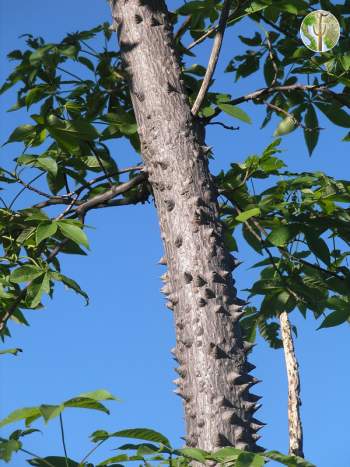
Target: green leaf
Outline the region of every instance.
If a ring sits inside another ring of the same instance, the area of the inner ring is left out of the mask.
[[[305,124],[306,128],[304,128],[304,136],[308,150],[310,156],[311,156],[317,144],[319,137],[320,130],[318,129],[319,125],[317,115],[313,106],[314,105],[309,105],[305,117]]]
[[[7,143],[16,142],[27,142],[34,138],[36,134],[36,130],[35,132],[36,127],[32,125],[28,124],[26,124],[18,127],[12,132],[8,140],[7,139]]]
[[[277,451],[267,451],[263,453],[264,458],[265,457],[274,460],[283,464],[289,467],[316,467],[315,465],[300,457],[296,456],[283,455]]]
[[[42,168],[45,171],[50,173],[54,176],[58,175],[57,174],[58,168],[56,161],[53,158],[49,157],[38,157],[35,162],[35,166]]]
[[[46,213],[37,208],[28,208],[30,209],[25,209],[21,211],[23,214],[27,216],[28,217],[24,220],[27,221],[39,220],[45,221],[49,221],[49,219]]]
[[[110,434],[109,437],[116,437],[129,438],[146,440],[147,441],[160,443],[166,446],[171,447],[170,442],[165,436],[158,432],[150,429],[144,428],[136,428],[134,429],[129,429],[123,430]]]
[[[107,440],[109,437],[109,433],[105,430],[97,430],[91,434],[90,437],[91,441],[95,443],[103,440]]]
[[[44,404],[39,407],[40,412],[46,423],[54,418],[55,418],[60,415],[64,408],[63,404],[59,405],[48,405]]]
[[[38,48],[30,55],[29,60],[32,65],[35,65],[41,62],[44,58],[47,52],[53,48],[55,46],[52,44],[46,44],[45,46]]]
[[[236,462],[235,467],[261,467],[265,465],[265,461],[263,457],[260,455],[252,453],[246,452],[242,452],[238,457]]]
[[[95,127],[88,122],[84,120],[69,120],[63,121],[59,119],[54,115],[50,115],[47,120],[49,128],[53,128],[60,132],[64,136],[71,137],[82,140],[87,141],[92,141],[97,138],[99,134]]]
[[[266,81],[267,86],[270,86],[275,78],[276,73],[274,68],[273,63],[270,58],[271,57],[268,57],[265,62],[263,71],[264,73],[265,83]]]
[[[44,221],[46,222],[41,222],[38,226],[36,230],[36,244],[38,245],[44,240],[52,236],[56,233],[57,229],[57,224],[54,220],[53,222],[49,221]]]
[[[57,226],[58,224],[59,228],[63,235],[78,244],[82,244],[84,246],[89,249],[89,246],[87,237],[85,233],[79,225],[68,220],[60,220],[62,221],[57,221]]]
[[[25,265],[18,268],[11,272],[10,277],[10,281],[14,283],[18,283],[27,282],[33,280],[38,277],[44,274],[46,272],[33,265]]]
[[[90,60],[85,57],[81,57],[81,55],[78,59],[78,61],[86,66],[86,67],[92,71],[94,71],[95,70],[94,65]]]
[[[331,122],[339,126],[347,128],[350,128],[350,115],[338,106],[334,105],[320,103],[316,103],[317,107],[324,113]]]
[[[234,460],[240,455],[242,451],[239,449],[231,447],[225,447],[220,449],[214,453],[212,453],[209,457],[220,462],[226,462],[230,460]]]
[[[37,429],[25,429],[27,430],[16,429],[9,437],[9,439],[19,439],[22,437],[28,436],[28,435],[39,432],[41,433],[41,431]]]
[[[322,260],[325,264],[329,266],[330,264],[330,252],[326,242],[320,237],[317,234],[310,231],[306,231],[308,232],[305,232],[305,237],[308,245],[310,249],[314,255]]]
[[[64,407],[67,408],[67,407],[74,408],[81,408],[100,411],[105,413],[108,414],[110,413],[108,409],[101,403],[91,398],[79,396],[71,399],[63,403]]]
[[[195,460],[204,464],[206,463],[206,457],[209,453],[201,449],[195,448],[184,448],[176,450],[185,456],[193,460]]]
[[[10,413],[7,417],[0,421],[0,428],[9,424],[17,421],[29,419],[33,417],[38,418],[40,415],[40,411],[38,407],[30,407],[26,408],[18,409]]]
[[[261,212],[259,208],[253,208],[246,211],[242,212],[237,216],[236,215],[235,219],[240,222],[244,222],[251,218],[251,217],[258,216],[259,216]]]
[[[50,287],[49,274],[45,273],[44,275],[37,278],[33,280],[30,284],[27,289],[26,298],[26,304],[31,308],[36,308],[40,304],[42,296],[44,292],[49,293]]]
[[[60,54],[61,54],[70,58],[74,59],[76,58],[79,51],[79,49],[76,44],[72,45],[66,45],[62,47],[61,46],[59,50]]]
[[[131,460],[135,460],[138,459],[142,460],[142,457],[138,457],[132,456],[134,458],[132,459],[126,454],[121,454],[117,456],[114,456],[103,461],[98,464],[97,463],[97,467],[104,466],[113,467],[114,465],[117,466],[121,466],[120,462],[127,462]],[[111,464],[111,462],[115,462],[118,464]]]
[[[350,319],[350,310],[336,310],[328,315],[323,321],[321,325],[320,325],[318,329],[326,328],[331,327],[337,326],[344,323],[345,322]]]
[[[290,1],[285,1],[273,2],[274,7],[282,11],[295,15],[297,15],[307,11],[308,7],[308,3],[303,1],[304,0],[288,0]]]
[[[45,96],[47,92],[46,88],[42,86],[38,86],[29,90],[25,97],[25,103],[27,107],[27,109],[34,103],[38,102],[39,101]]]
[[[198,76],[204,76],[206,72],[206,68],[203,66],[199,64],[194,64],[184,70],[184,72],[194,74]]]
[[[98,401],[105,400],[118,400],[117,398],[111,395],[108,391],[104,390],[98,390],[96,391],[82,394],[74,398],[68,400],[63,403],[64,407],[77,408],[82,408],[96,410],[109,414],[109,410],[102,404]]]
[[[79,150],[79,144],[88,141],[92,141],[97,138],[99,134],[93,125],[86,121],[80,120],[69,120],[63,121],[54,115],[50,115],[47,119],[47,129],[51,135],[63,149],[73,153]]]
[[[86,292],[83,291],[80,287],[78,283],[72,279],[60,273],[56,272],[50,271],[50,275],[52,279],[62,282],[69,288],[73,290],[84,298],[85,298],[85,302],[87,306],[89,303],[89,297]]]
[[[244,122],[250,124],[252,123],[251,118],[241,109],[240,108],[227,103],[223,103],[219,102],[218,107],[227,114]]]
[[[339,59],[345,71],[349,71],[350,69],[350,53],[344,53]]]
[[[48,465],[50,465],[54,467],[79,467],[79,463],[69,458],[56,456],[47,456],[49,457],[41,458],[34,458],[26,461],[31,465],[37,467],[48,467]]]
[[[199,0],[194,0],[189,2],[188,2],[177,10],[177,13],[181,15],[187,15],[195,13],[206,8],[208,8],[205,1]]]
[[[137,444],[131,443],[127,443],[120,446],[119,445],[118,450],[132,450],[137,451],[138,455],[154,453],[154,452],[158,452],[163,449],[163,445],[160,449],[160,447],[150,443],[143,443]],[[107,436],[108,438],[108,434],[107,432]],[[164,448],[167,449],[169,448]]]
[[[53,176],[49,171],[47,174],[47,180],[48,186],[51,191],[54,195],[57,195],[60,190],[65,186],[65,178],[63,170],[58,170],[57,176]],[[74,145],[73,150],[74,152],[74,148],[77,148]]]
[[[21,447],[22,447],[22,443],[19,441],[14,439],[4,440],[0,439],[0,459],[5,460],[3,461],[8,462],[11,460],[13,453],[18,452]]]
[[[242,231],[244,239],[247,241],[248,245],[254,249],[257,253],[261,254],[262,246],[262,241],[259,241],[257,237],[249,230],[246,224],[243,224],[243,227]]]
[[[280,122],[278,126],[273,134],[273,136],[280,136],[288,134],[295,130],[297,126],[295,120],[292,116],[288,116],[283,119]]]
[[[111,394],[110,392],[104,389],[99,389],[101,390],[97,390],[80,394],[78,397],[83,397],[92,399],[97,401],[112,400],[118,401],[119,399]]]
[[[293,232],[288,226],[277,226],[279,227],[274,227],[269,235],[268,234],[267,240],[271,242],[274,246],[280,247],[286,244],[290,240],[294,237],[294,233]]]
[[[21,352],[23,352],[23,350],[19,348],[12,348],[10,349],[0,350],[0,355],[9,354],[16,356]]]

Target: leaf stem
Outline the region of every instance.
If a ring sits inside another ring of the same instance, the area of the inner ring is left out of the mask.
[[[92,454],[109,438],[104,438],[106,439],[101,440],[98,444],[91,449],[80,462],[78,466],[79,467],[83,467],[84,463],[90,456]]]
[[[45,459],[32,452],[22,448],[20,448],[19,451],[23,452],[31,456],[33,456],[41,461],[45,464],[50,467],[55,467],[55,466]]]
[[[62,444],[64,452],[65,458],[66,467],[69,467],[67,451],[66,447],[64,430],[62,413],[60,413],[59,416],[60,427]]]

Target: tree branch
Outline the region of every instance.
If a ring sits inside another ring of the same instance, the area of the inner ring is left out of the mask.
[[[40,202],[33,206],[33,207],[41,209],[53,205],[57,205],[64,204],[69,205],[75,196],[75,200],[73,204],[80,204],[77,201],[77,197],[81,194],[84,189],[88,189],[92,187],[96,183],[106,180],[107,176],[106,175],[102,175],[87,182],[82,186],[76,190],[65,195],[61,196],[53,196],[46,201]],[[144,169],[143,166],[132,166],[109,174],[109,177],[113,177],[115,175],[127,173],[139,170],[141,171]]]
[[[252,100],[258,99],[277,92],[290,92],[298,90],[307,91],[319,92],[329,94],[336,99],[341,101],[342,105],[350,108],[350,104],[346,100],[342,98],[342,95],[330,90],[326,85],[303,85],[299,83],[289,85],[282,85],[270,87],[262,88],[248,94],[241,96],[230,101],[230,104],[235,105]],[[328,85],[336,83],[334,82],[328,84]]]
[[[126,204],[131,204],[131,202],[122,202],[125,200],[118,200],[111,202],[112,199],[118,195],[126,192],[138,185],[142,183],[147,179],[147,173],[142,173],[124,183],[114,186],[109,190],[92,198],[82,202],[75,201],[75,203],[80,203],[74,214],[83,219],[88,211],[95,208],[121,205]],[[20,291],[17,297],[0,318],[0,334],[5,327],[7,322],[14,313],[24,297],[25,297],[27,291],[30,284],[29,284]],[[46,261],[48,264],[51,263],[67,242],[69,240],[65,239],[51,251],[51,252]],[[64,200],[66,204],[72,204],[72,200],[65,200],[59,199],[60,202],[52,203],[53,204],[62,204]],[[66,215],[70,209],[65,211]],[[59,215],[58,218],[62,218]]]
[[[108,181],[111,187],[113,186],[113,182],[110,177],[104,166],[102,161],[99,155],[97,150],[94,147],[92,143],[88,143],[88,145],[96,158],[101,169],[104,172],[105,176],[105,177]]]
[[[192,108],[191,111],[193,115],[197,115],[198,112],[205,98],[206,94],[211,82],[218,60],[222,44],[228,18],[229,14],[230,7],[232,0],[225,0],[222,10],[216,34],[215,35],[213,46],[207,68],[202,84]]]
[[[75,211],[79,216],[84,216],[90,210],[101,205],[105,205],[112,199],[118,195],[124,193],[128,191],[132,188],[144,182],[147,177],[146,173],[142,173],[133,178],[126,182],[118,185],[114,185],[112,188],[101,194],[99,194],[88,200],[81,203]]]
[[[202,42],[207,38],[209,37],[219,29],[219,24],[217,25],[212,27],[207,30],[204,34],[187,46],[188,51],[189,50],[193,48]],[[236,20],[235,15],[240,6],[241,5],[237,5],[237,6],[233,12],[229,15],[227,19],[227,23],[232,22],[235,18]],[[244,3],[246,2],[242,2],[240,3]]]
[[[239,125],[238,127],[229,126],[221,122],[216,122],[216,121],[214,122],[208,122],[207,125],[218,125],[223,127],[224,128],[228,130],[233,130],[231,131],[235,130],[236,131],[240,129]]]
[[[300,413],[301,400],[300,397],[300,384],[299,367],[295,352],[291,326],[287,311],[280,312],[280,319],[281,335],[283,344],[286,367],[288,383],[288,412],[289,434],[289,454],[304,457],[303,448],[303,431]]]

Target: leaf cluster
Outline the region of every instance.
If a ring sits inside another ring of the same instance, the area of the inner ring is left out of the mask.
[[[211,452],[193,448],[173,448],[168,438],[155,430],[147,428],[134,428],[110,432],[101,429],[94,431],[89,438],[94,445],[80,462],[66,456],[48,456],[44,457],[36,456],[26,461],[31,465],[41,467],[116,467],[135,461],[142,465],[168,465],[174,467],[188,467],[195,461],[206,466],[208,462],[214,462],[220,465],[236,467],[262,467],[270,460],[289,467],[315,467],[310,462],[296,456],[288,456],[275,451],[267,451],[261,454],[256,454],[231,447],[227,447]],[[81,394],[58,405],[41,404],[40,406],[16,410],[0,422],[1,427],[14,422],[24,420],[27,427],[40,417],[47,423],[60,416],[61,431],[64,430],[61,414],[65,408],[74,408],[99,410],[109,414],[108,410],[100,401],[118,400],[106,390],[97,390],[97,391]],[[30,452],[23,448],[23,437],[40,431],[33,428],[23,430],[17,429],[7,438],[0,438],[0,459],[9,462],[15,453],[21,451],[34,456]],[[91,455],[103,444],[108,441],[112,442],[119,438],[123,438],[126,442],[116,448],[118,454],[94,464],[87,462]]]
[[[255,339],[255,328],[275,347],[279,347],[281,343],[278,337],[278,325],[274,319],[283,311],[290,312],[297,308],[305,317],[307,310],[311,310],[316,319],[325,316],[326,310],[333,310],[322,322],[320,328],[334,326],[350,320],[349,308],[350,290],[350,272],[347,260],[350,253],[349,246],[350,239],[349,220],[350,182],[343,180],[337,180],[321,172],[309,173],[291,173],[285,169],[285,164],[278,156],[281,139],[277,139],[267,147],[261,156],[254,155],[249,157],[241,164],[231,164],[231,169],[218,175],[217,180],[222,199],[222,218],[231,236],[240,228],[245,241],[255,252],[264,257],[252,266],[260,269],[260,277],[249,290],[249,297],[261,297],[259,309],[252,307],[247,308],[245,317],[242,322],[251,341]],[[234,236],[231,240],[231,249],[238,250]]]

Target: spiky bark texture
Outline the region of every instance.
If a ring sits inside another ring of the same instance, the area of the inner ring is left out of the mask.
[[[184,399],[187,432],[186,441],[188,446],[194,446],[209,450],[229,445],[257,451],[256,440],[260,437],[256,433],[263,425],[253,418],[259,397],[251,394],[248,389],[258,381],[248,374],[254,367],[245,359],[249,348],[242,340],[238,322],[242,313],[242,303],[237,299],[231,272],[237,263],[224,246],[222,226],[218,220],[217,195],[209,172],[206,154],[191,114],[183,84],[178,60],[172,44],[172,33],[165,4],[160,0],[112,0],[112,13],[127,74],[142,147],[142,155],[153,190],[166,254],[160,264],[168,264],[168,271],[163,277],[165,283],[163,291],[168,297],[167,306],[174,311],[176,330],[176,348],[173,352],[178,363],[177,393]]]
[[[288,412],[289,434],[289,453],[296,456],[304,457],[303,450],[303,432],[300,411],[301,402],[300,395],[300,386],[299,367],[295,352],[291,326],[287,312],[282,312],[280,315],[281,333],[283,344],[286,365],[288,384]]]

